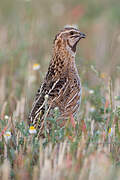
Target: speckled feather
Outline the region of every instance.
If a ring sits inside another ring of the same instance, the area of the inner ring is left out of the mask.
[[[75,29],[71,27],[72,28],[66,28],[59,33],[55,38],[54,42],[53,55],[48,68],[48,71],[45,77],[44,81],[41,86],[37,93],[33,104],[32,109],[29,115],[29,124],[33,124],[35,128],[39,128],[39,134],[42,134],[42,132],[44,128],[44,123],[45,101],[45,95],[48,95],[48,110],[49,108],[48,116],[50,115],[50,111],[56,107],[58,107],[60,112],[60,119],[67,120],[71,114],[75,114],[79,108],[81,96],[81,85],[80,80],[77,69],[75,63],[75,56],[76,47],[70,45],[70,42],[68,42],[70,37],[76,38],[78,33],[81,35],[79,30]],[[73,31],[73,35],[75,36],[70,36],[71,31]],[[75,41],[76,45],[75,46],[78,44]]]

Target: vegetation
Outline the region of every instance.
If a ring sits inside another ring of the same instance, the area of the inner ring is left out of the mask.
[[[91,1],[69,0],[56,2],[53,0],[47,1],[43,0],[39,1],[25,0],[5,0],[0,2],[0,180],[17,179],[35,180],[42,179],[59,179],[68,180],[66,179],[93,180],[120,179],[120,50],[120,21],[119,0],[114,1],[110,0],[100,1],[91,0]],[[54,111],[54,118],[48,120],[53,123],[51,134],[48,136],[45,131],[46,138],[38,140],[36,130],[32,127],[29,129],[27,122],[27,116],[32,104],[35,93],[43,79],[48,67],[49,61],[51,57],[52,47],[52,42],[56,33],[66,24],[77,24],[81,31],[87,34],[86,40],[81,40],[80,45],[77,50],[76,62],[82,83],[82,97],[80,110],[74,120],[71,116],[64,128],[60,128],[56,122],[57,117],[59,112],[57,108]]]

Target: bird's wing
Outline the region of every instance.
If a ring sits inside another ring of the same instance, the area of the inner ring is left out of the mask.
[[[64,91],[66,91],[68,79],[65,77],[61,77],[63,78],[59,78],[54,80],[54,79],[48,82],[45,80],[40,89],[39,88],[35,98],[34,102],[32,106],[32,109],[29,115],[29,120],[31,124],[32,122],[33,126],[38,121],[38,117],[40,120],[43,115],[45,110],[45,95],[48,95],[48,100],[49,106],[50,104],[52,108],[52,104],[59,99],[59,98]]]
[[[38,90],[33,103],[31,111],[29,115],[29,125],[30,123],[34,124],[35,123],[34,120],[35,122],[38,118],[38,115],[44,111],[44,98],[46,93],[47,95],[46,83],[44,82]],[[37,112],[39,109],[39,114]]]

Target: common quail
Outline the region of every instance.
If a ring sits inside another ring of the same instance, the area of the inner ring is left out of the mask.
[[[69,118],[71,114],[74,116],[78,109],[80,104],[81,98],[81,85],[80,80],[76,66],[75,61],[76,49],[77,43],[81,40],[79,39],[85,38],[85,34],[80,32],[77,28],[71,27],[66,27],[58,33],[55,37],[53,47],[53,53],[52,58],[49,65],[47,73],[41,86],[38,90],[33,104],[32,109],[29,115],[29,124],[31,124],[36,128],[38,129],[40,135],[44,134],[43,133],[44,127],[44,120],[46,115],[45,110],[45,98],[47,98],[47,103],[48,107],[47,114],[48,118],[51,114],[52,110],[56,107],[58,107],[59,111],[60,114],[58,119],[60,119],[66,122],[68,118]]]

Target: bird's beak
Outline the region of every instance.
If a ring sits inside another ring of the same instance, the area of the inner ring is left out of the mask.
[[[80,32],[80,39],[83,38],[87,37],[86,36],[84,33]]]

